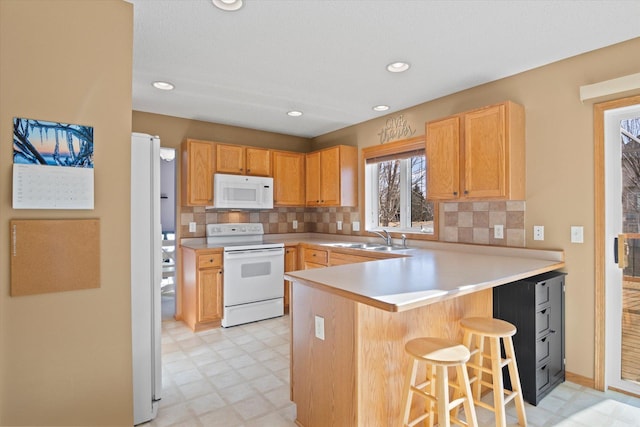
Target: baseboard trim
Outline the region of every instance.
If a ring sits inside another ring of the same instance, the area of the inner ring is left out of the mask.
[[[595,380],[584,376],[566,371],[565,374],[565,380],[583,386],[595,389]]]

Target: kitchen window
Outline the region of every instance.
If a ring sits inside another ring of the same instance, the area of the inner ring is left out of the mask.
[[[425,150],[424,138],[420,137],[363,149],[365,165],[365,227],[366,231],[386,229],[390,232],[422,234],[426,238],[435,239],[437,235],[437,203],[426,200],[427,182]]]

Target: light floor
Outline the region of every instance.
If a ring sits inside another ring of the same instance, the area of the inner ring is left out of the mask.
[[[295,405],[289,401],[289,316],[225,329],[218,329],[194,333],[181,322],[164,319],[162,337],[163,363],[163,394],[158,417],[144,427],[166,426],[283,427],[295,426]],[[640,399],[613,392],[603,393],[568,382],[557,387],[535,407],[525,404],[530,427],[556,426],[569,427],[619,427],[640,426]],[[476,410],[480,427],[493,427],[493,414],[481,408]],[[510,403],[508,409],[510,426],[517,425],[514,404]],[[375,427],[395,427],[391,426],[370,426]]]

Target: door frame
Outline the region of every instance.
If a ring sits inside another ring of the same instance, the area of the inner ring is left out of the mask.
[[[595,180],[594,185],[595,207],[595,232],[594,236],[595,250],[595,346],[594,369],[594,388],[604,392],[606,383],[605,376],[606,365],[605,360],[605,352],[606,340],[605,333],[606,327],[605,258],[607,247],[605,225],[605,155],[605,137],[604,128],[606,111],[636,104],[640,104],[640,95],[594,104],[594,115],[593,119],[594,133],[594,158]]]

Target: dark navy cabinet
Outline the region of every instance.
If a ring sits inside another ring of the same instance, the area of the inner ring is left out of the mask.
[[[519,281],[499,286],[493,289],[493,305],[494,317],[508,321],[516,326],[517,332],[513,340],[524,400],[535,405],[556,386],[565,380],[564,310],[565,273],[553,271]],[[510,380],[505,368],[505,386],[510,388]]]

